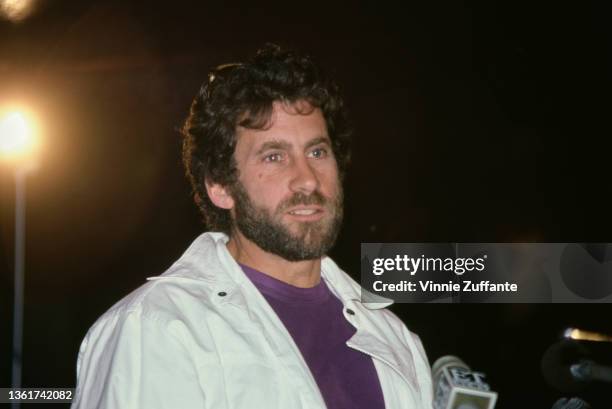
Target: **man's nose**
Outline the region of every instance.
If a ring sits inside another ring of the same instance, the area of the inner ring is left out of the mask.
[[[301,158],[294,162],[292,178],[290,184],[290,189],[294,192],[299,192],[308,195],[319,188],[319,181],[315,170],[306,158]]]

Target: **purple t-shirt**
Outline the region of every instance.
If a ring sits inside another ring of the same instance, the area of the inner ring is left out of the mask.
[[[244,265],[240,265],[244,272],[263,295],[281,320],[293,338],[316,381],[328,409],[380,409],[384,408],[384,400],[377,373],[370,356],[347,346],[346,342],[355,332],[355,328],[350,325],[343,316],[343,304],[329,289],[322,279],[318,285],[311,288],[301,288],[290,285]]]

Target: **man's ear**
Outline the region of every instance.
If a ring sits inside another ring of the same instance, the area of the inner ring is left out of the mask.
[[[208,195],[210,199],[214,205],[220,208],[229,210],[234,207],[234,202],[233,198],[230,194],[228,189],[224,186],[217,183],[211,183],[206,180],[205,184]]]

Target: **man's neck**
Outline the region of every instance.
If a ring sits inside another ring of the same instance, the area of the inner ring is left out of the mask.
[[[265,251],[238,232],[232,235],[227,244],[227,248],[236,261],[259,271],[286,283],[297,287],[306,288],[315,287],[320,281],[321,259],[307,260],[294,262],[286,260],[279,256]]]

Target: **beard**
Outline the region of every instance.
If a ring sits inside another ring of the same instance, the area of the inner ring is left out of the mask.
[[[321,258],[333,247],[339,233],[343,217],[343,192],[339,185],[337,196],[331,199],[325,198],[319,191],[315,191],[309,195],[298,193],[283,201],[272,211],[254,204],[240,180],[233,185],[231,190],[235,205],[235,213],[234,228],[239,230],[243,235],[265,251],[279,256],[289,261],[300,261]],[[282,221],[283,217],[290,208],[299,205],[316,205],[324,207],[326,215],[317,221],[295,222],[296,227],[295,232],[290,231],[290,226]]]

